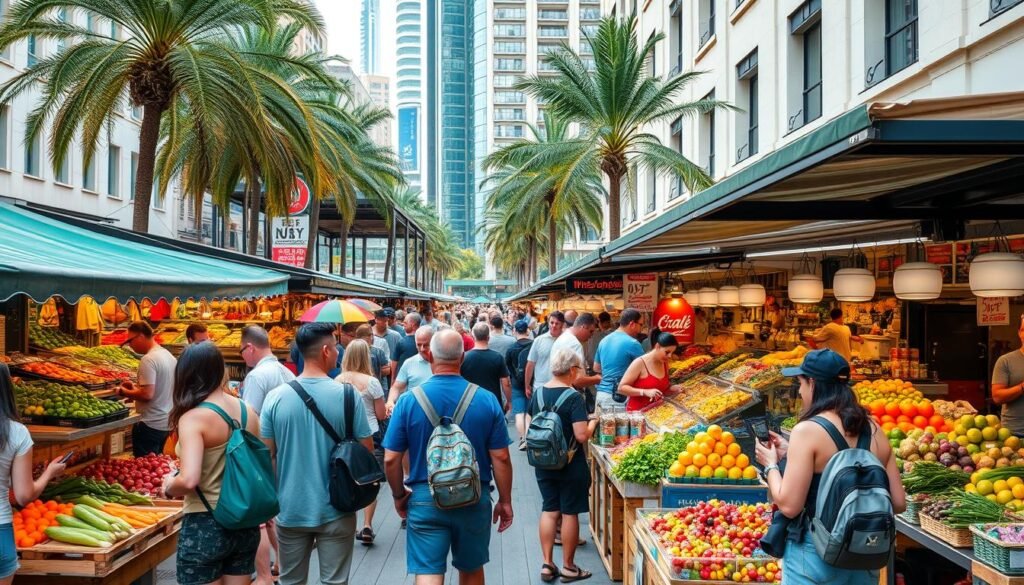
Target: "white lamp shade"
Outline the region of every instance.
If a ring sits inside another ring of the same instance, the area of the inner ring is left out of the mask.
[[[806,273],[796,275],[791,278],[788,285],[788,294],[790,301],[795,303],[808,304],[820,302],[823,298],[824,290],[823,282],[821,278],[814,274]]]
[[[704,287],[699,290],[699,306],[704,307],[716,307],[719,302],[718,290],[711,287]]]
[[[758,307],[763,305],[766,300],[766,290],[761,284],[744,284],[739,287],[739,305],[743,307]]]
[[[718,288],[718,304],[723,307],[734,307],[739,305],[740,296],[739,295],[739,288],[731,285],[726,285]]]
[[[691,289],[684,293],[684,299],[692,306],[700,306],[699,290],[695,289]]]
[[[1024,258],[1017,254],[1009,253],[988,253],[980,255],[971,261],[969,271],[969,281],[972,292],[979,297],[1013,297],[1024,294]]]
[[[875,279],[872,272],[863,268],[845,268],[837,271],[834,276],[833,285],[834,296],[837,300],[845,302],[864,302],[869,301],[874,297],[875,289]]]
[[[930,300],[938,298],[941,294],[942,288],[942,271],[937,265],[927,262],[914,262],[903,264],[896,269],[893,276],[893,287],[895,296],[900,299],[907,300]]]

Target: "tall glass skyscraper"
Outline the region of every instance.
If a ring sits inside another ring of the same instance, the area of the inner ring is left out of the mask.
[[[410,186],[421,190],[425,201],[433,205],[432,190],[429,180],[431,174],[425,160],[425,153],[431,149],[422,146],[430,143],[426,142],[426,125],[424,119],[426,108],[427,61],[424,49],[427,45],[425,41],[426,3],[422,0],[399,0],[396,9],[396,82],[394,88],[396,98],[398,131],[397,136],[397,152],[402,169]]]
[[[360,26],[361,60],[362,73],[366,75],[377,75],[380,70],[380,0],[362,0],[362,6]]]

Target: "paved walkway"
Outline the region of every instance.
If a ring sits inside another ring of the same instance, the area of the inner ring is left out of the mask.
[[[542,583],[539,576],[542,561],[537,530],[541,501],[533,470],[528,464],[524,453],[513,448],[513,464],[514,474],[513,495],[514,523],[504,534],[493,533],[490,548],[490,562],[485,566],[486,582],[492,585],[533,585]],[[386,488],[381,493],[380,504],[374,521],[377,538],[374,546],[366,547],[356,542],[350,583],[354,585],[386,585],[413,584],[413,577],[406,575],[405,552],[405,531],[400,529],[400,521],[391,503],[390,491]],[[584,582],[593,585],[606,585],[611,583],[594,547],[589,530],[587,514],[581,517],[581,533],[588,542],[577,551],[577,564],[593,572],[594,577]],[[159,566],[157,578],[158,585],[170,585],[176,582],[173,557]],[[317,564],[315,556],[310,568],[310,585],[319,584],[317,577]],[[450,569],[445,583],[458,584],[458,573]],[[560,548],[555,548],[555,562],[560,565]],[[510,434],[515,437],[515,427],[510,425]]]

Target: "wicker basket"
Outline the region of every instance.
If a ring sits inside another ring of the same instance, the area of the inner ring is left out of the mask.
[[[986,533],[989,529],[1000,526],[1024,526],[1020,523],[1010,524],[997,524],[972,525],[970,529],[973,534],[974,550],[975,557],[1000,572],[1007,575],[1024,575],[1024,544],[1007,543],[998,540]],[[1010,553],[1020,551],[1020,556]],[[1011,566],[1011,556],[1014,560]]]
[[[925,514],[918,513],[921,528],[926,532],[955,548],[969,548],[973,546],[974,540],[970,528],[953,528]]]

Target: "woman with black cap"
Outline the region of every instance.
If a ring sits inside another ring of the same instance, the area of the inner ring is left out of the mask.
[[[839,568],[828,564],[818,555],[807,524],[814,515],[821,476],[831,458],[839,452],[839,441],[845,441],[846,447],[867,447],[885,469],[893,511],[899,513],[906,509],[905,494],[891,447],[885,434],[860,404],[848,384],[850,372],[849,365],[843,357],[829,349],[808,352],[801,366],[782,370],[784,375],[798,377],[803,408],[798,424],[794,427],[789,442],[773,432],[767,443],[756,442],[756,458],[763,468],[771,499],[786,518],[803,524],[789,530],[800,538],[786,542],[784,551],[785,585],[806,585],[825,583],[841,583],[845,585],[866,585],[878,582],[878,571]]]

